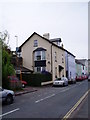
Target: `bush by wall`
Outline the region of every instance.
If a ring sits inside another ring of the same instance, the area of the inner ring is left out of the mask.
[[[15,90],[22,89],[22,85],[21,81],[16,81],[18,82],[10,82],[10,89]]]
[[[39,74],[36,73],[32,74],[22,74],[22,80],[25,80],[27,82],[29,86],[41,86],[42,81],[43,82],[47,82],[52,80],[52,75],[50,74]],[[20,75],[18,74],[17,75],[17,76],[20,80]]]

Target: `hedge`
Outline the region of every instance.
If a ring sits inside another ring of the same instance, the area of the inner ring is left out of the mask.
[[[29,86],[41,86],[42,81],[43,82],[47,82],[52,80],[52,75],[50,74],[35,74],[37,73],[31,74],[33,73],[29,74],[24,74],[23,72],[22,76],[22,80],[25,80],[27,82]],[[17,74],[17,76],[20,80],[20,74]]]

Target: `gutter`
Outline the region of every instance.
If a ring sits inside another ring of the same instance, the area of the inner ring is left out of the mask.
[[[53,45],[51,43],[51,67],[52,79],[53,81],[53,72],[52,69],[53,71],[53,67],[52,56],[52,47]]]

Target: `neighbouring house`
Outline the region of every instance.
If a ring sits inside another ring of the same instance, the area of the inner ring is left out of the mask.
[[[69,79],[75,79],[76,77],[76,69],[75,56],[69,52],[67,51],[65,51],[65,55],[66,65],[66,77]]]
[[[15,71],[16,74],[25,73],[25,74],[32,73],[33,73],[33,71],[24,67],[23,66],[23,60],[21,56],[20,57],[19,53],[17,53],[14,51],[12,51],[12,55],[11,62],[13,64]]]
[[[82,63],[83,65],[82,74],[84,75],[88,75],[88,60],[86,59],[77,59],[79,63]]]
[[[78,61],[83,64],[84,64],[83,73],[84,75],[88,75],[88,60],[86,59],[78,59]]]
[[[88,59],[88,74],[90,74],[90,59]]]
[[[84,70],[85,64],[81,63],[79,60],[75,59],[76,65],[76,76],[80,76],[84,75]]]
[[[50,41],[49,36],[49,34],[45,34],[42,36],[38,34],[35,31],[20,47],[19,51],[21,52],[21,55],[23,59],[23,67],[27,68],[35,72],[39,72],[46,71],[51,73],[52,75],[52,80],[56,79],[58,77],[66,76],[65,63],[65,50],[62,46],[57,46],[59,45],[55,44],[55,40],[60,45],[61,39],[59,39],[55,38],[53,43],[52,38]]]

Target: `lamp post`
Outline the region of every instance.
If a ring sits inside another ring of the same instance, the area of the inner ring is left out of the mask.
[[[17,58],[18,53],[17,55],[18,50],[17,52],[18,48],[18,36],[16,34],[15,38],[16,36],[16,57],[17,67],[19,63],[18,60],[18,56]],[[19,64],[20,69],[20,80],[22,80],[22,77],[21,68]]]

